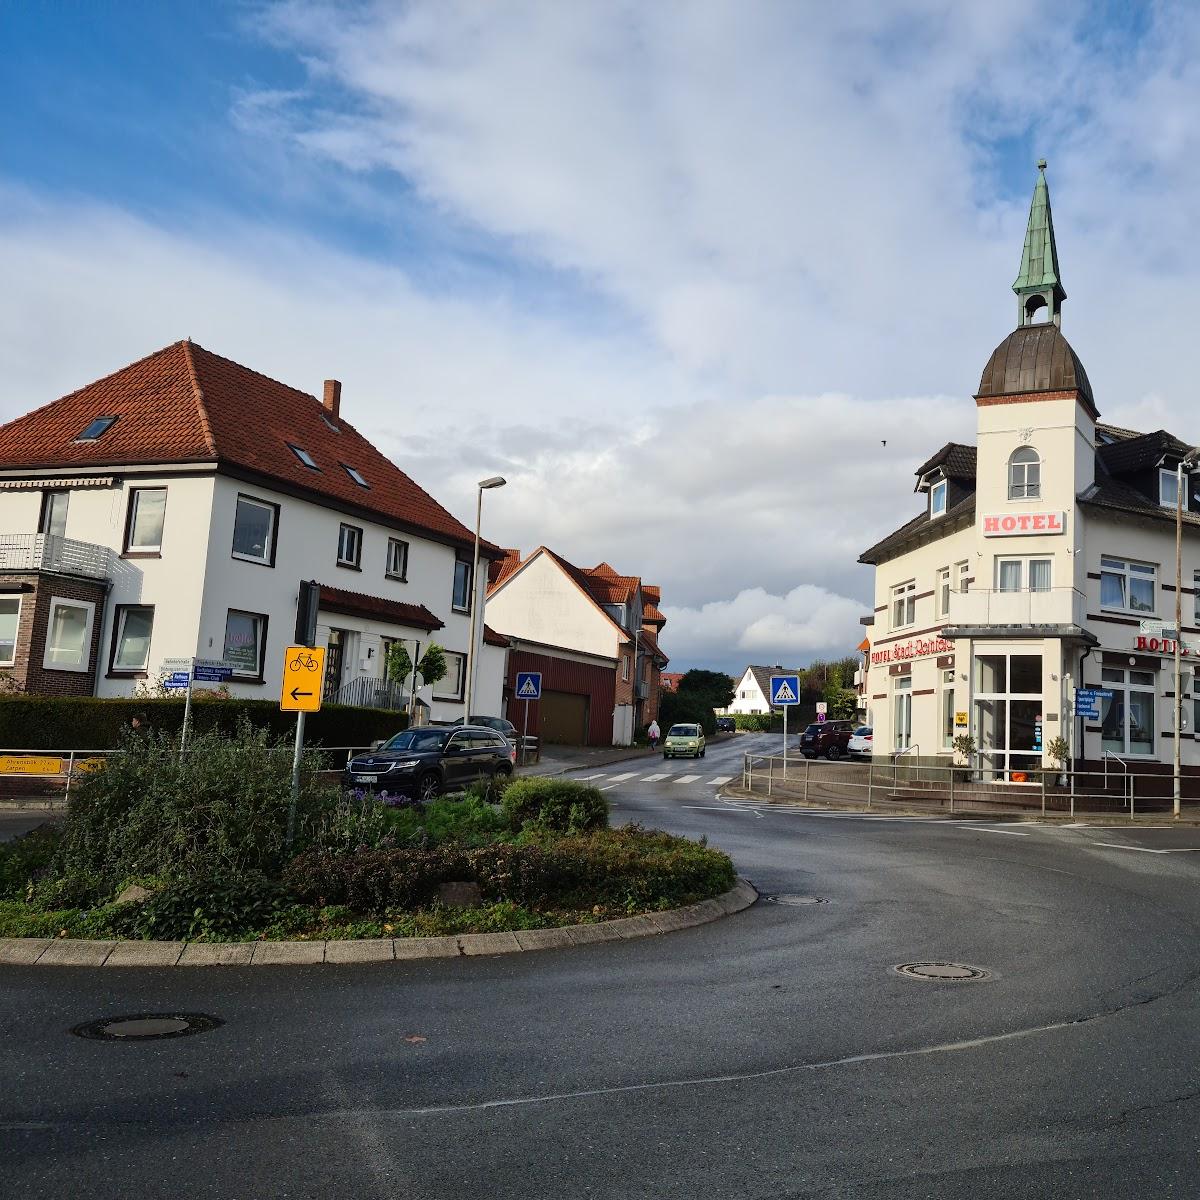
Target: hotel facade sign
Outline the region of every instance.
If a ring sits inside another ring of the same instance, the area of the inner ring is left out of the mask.
[[[1065,529],[1065,514],[1062,510],[1048,512],[1044,511],[985,515],[981,517],[983,536],[988,537],[1000,537],[1063,534]]]

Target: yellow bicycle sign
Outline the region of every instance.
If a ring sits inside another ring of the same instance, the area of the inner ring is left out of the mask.
[[[282,711],[315,712],[320,711],[324,676],[325,648],[313,648],[302,646],[290,646],[285,649],[280,700],[280,707]]]

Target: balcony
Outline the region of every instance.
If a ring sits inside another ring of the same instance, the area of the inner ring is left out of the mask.
[[[95,544],[47,534],[0,534],[0,572],[29,572],[42,570],[97,579],[108,579],[111,574],[111,552],[108,548]]]
[[[948,622],[952,627],[1009,626],[1085,626],[1086,598],[1082,592],[1072,586],[1039,591],[1007,591],[971,589],[965,592],[951,592]]]

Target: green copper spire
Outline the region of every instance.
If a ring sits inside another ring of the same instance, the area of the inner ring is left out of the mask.
[[[1048,310],[1047,317],[1056,324],[1060,324],[1061,302],[1067,298],[1060,278],[1050,201],[1045,175],[1046,159],[1038,162],[1038,176],[1031,205],[1020,269],[1012,288],[1018,297],[1019,326],[1032,324],[1034,314],[1044,307]]]

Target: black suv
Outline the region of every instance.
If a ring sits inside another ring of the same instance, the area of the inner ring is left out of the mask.
[[[800,749],[805,758],[812,759],[823,756],[832,762],[846,756],[848,743],[855,727],[852,721],[836,720],[810,724],[800,736]]]
[[[715,727],[717,732],[736,732],[736,723],[734,717],[725,716],[717,717]]]
[[[343,775],[348,786],[368,787],[382,791],[403,792],[426,801],[442,790],[454,790],[481,779],[507,778],[513,771],[517,749],[496,731],[485,727],[461,726],[457,727],[425,727],[409,729],[397,734],[373,751],[352,758]]]

